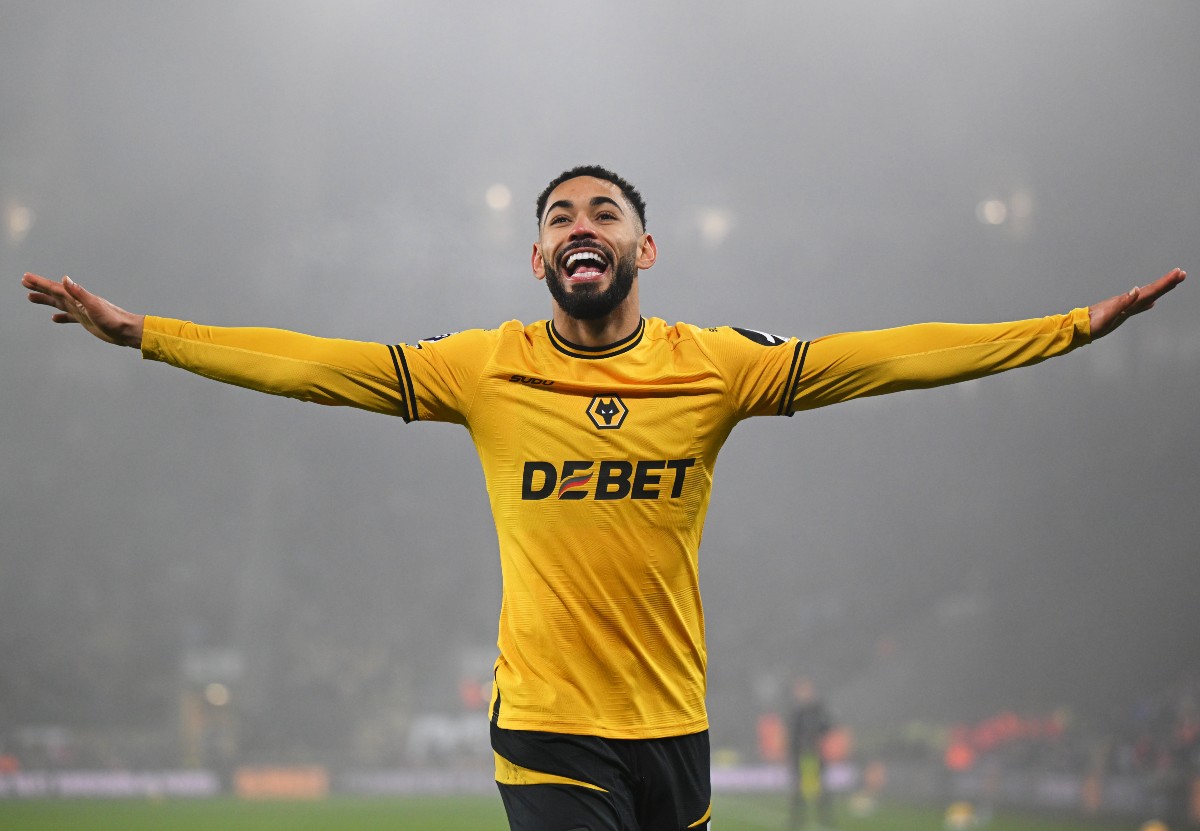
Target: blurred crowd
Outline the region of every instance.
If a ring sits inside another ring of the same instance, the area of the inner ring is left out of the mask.
[[[1096,814],[1118,801],[1112,794],[1119,789],[1129,794],[1125,803],[1166,819],[1171,829],[1200,828],[1200,676],[1188,676],[1137,701],[1132,707],[1110,718],[1083,717],[1064,708],[1048,714],[1024,715],[1005,711],[967,724],[912,723],[883,733],[861,750],[889,764],[937,767],[943,772],[942,787],[949,795],[957,785],[968,783],[988,800],[996,798],[1002,780],[1025,782],[1028,791],[1039,781],[1077,781],[1081,808]]]
[[[161,724],[20,725],[0,723],[0,775],[39,770],[207,768],[223,775],[243,764],[321,764],[334,770],[413,769],[482,770],[489,758],[485,713],[490,679],[476,671],[487,662],[476,650],[463,650],[438,677],[411,674],[388,650],[365,650],[355,657],[335,644],[312,641],[302,655],[277,657],[289,668],[276,691],[262,691],[268,706],[246,710],[253,693],[233,677],[225,684],[201,686],[181,681],[172,706],[164,708]],[[914,722],[868,730],[837,722],[835,698],[821,732],[831,762],[886,767],[899,791],[904,785],[900,771],[934,771],[946,796],[962,782],[1009,782],[1074,781],[1084,809],[1111,810],[1115,783],[1123,783],[1173,829],[1200,827],[1200,675],[1192,673],[1105,718],[1064,709],[1035,714],[1004,711],[963,723]],[[782,763],[787,743],[786,717],[759,722],[757,763]],[[714,753],[714,765],[723,766],[726,758]]]

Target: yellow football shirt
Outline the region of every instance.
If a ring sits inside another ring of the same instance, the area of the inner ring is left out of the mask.
[[[1072,349],[1090,340],[1086,308],[1064,315],[1010,323],[977,325],[931,324],[831,336],[809,342],[730,327],[703,328],[646,318],[630,337],[602,349],[587,348],[565,341],[548,321],[465,331],[411,344],[387,345],[317,338],[281,330],[217,328],[162,318],[147,318],[142,354],[224,382],[319,403],[354,406],[415,421],[449,421],[466,426],[480,454],[498,537],[504,583],[491,714],[500,727],[637,739],[682,735],[706,729],[704,621],[698,587],[698,554],[718,451],[737,422],[752,415],[782,415],[869,395],[950,383],[1031,364]]]

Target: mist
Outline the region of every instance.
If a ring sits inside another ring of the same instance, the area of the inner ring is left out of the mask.
[[[0,262],[11,283],[0,313],[0,468],[0,736],[37,724],[175,736],[180,697],[225,655],[245,748],[300,748],[314,756],[392,764],[416,715],[458,709],[462,683],[489,680],[501,594],[496,542],[478,460],[464,430],[300,404],[215,384],[97,342],[24,302],[21,273],[72,278],[127,309],[219,325],[260,325],[387,344],[550,314],[550,297],[529,271],[536,195],[556,173],[581,163],[607,165],[643,192],[660,260],[639,278],[644,314],[708,326],[730,324],[801,338],[926,321],[993,322],[1064,312],[1146,283],[1176,266],[1200,271],[1200,106],[1195,3],[1034,0],[550,5],[351,2],[4,2],[0,5]],[[755,717],[779,702],[794,675],[814,677],[843,721],[867,728],[919,719],[972,720],[1006,709],[1111,719],[1200,670],[1194,608],[1199,581],[1198,295],[1188,284],[1107,340],[1036,367],[954,387],[891,396],[740,425],[722,452],[701,555],[714,746],[752,747]]]

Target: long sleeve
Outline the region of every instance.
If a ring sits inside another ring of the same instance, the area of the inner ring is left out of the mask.
[[[789,413],[862,397],[955,383],[1041,362],[1090,342],[1089,310],[1080,307],[1067,314],[1013,322],[989,324],[962,324],[928,323],[885,330],[842,334],[821,338],[801,347],[802,363],[791,390]]]
[[[271,394],[329,405],[344,405],[392,415],[402,415],[406,408],[397,365],[398,348],[376,343],[321,338],[278,329],[211,327],[173,319],[147,316],[142,345],[143,358],[164,362],[219,381]]]

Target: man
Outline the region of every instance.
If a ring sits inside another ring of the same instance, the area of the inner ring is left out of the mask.
[[[788,828],[794,831],[807,825],[809,803],[815,803],[819,826],[828,829],[834,827],[831,798],[824,781],[824,741],[833,725],[828,710],[816,694],[816,689],[811,679],[801,677],[794,681],[792,691],[793,705],[788,718],[787,732],[788,764],[791,777],[791,793]]]
[[[353,406],[417,421],[450,421],[466,426],[480,454],[499,539],[503,595],[490,715],[497,780],[512,829],[546,831],[705,828],[710,816],[703,621],[698,590],[697,556],[717,452],[736,422],[753,415],[782,415],[867,395],[949,383],[1038,362],[1108,333],[1182,281],[1178,268],[1151,285],[1065,315],[989,326],[927,325],[803,341],[728,327],[704,328],[641,317],[637,275],[655,264],[656,246],[645,225],[645,204],[635,188],[612,172],[592,165],[564,172],[537,199],[538,239],[532,249],[532,271],[552,292],[552,317],[529,326],[513,320],[493,330],[470,330],[412,344],[372,344],[317,338],[280,330],[219,328],[129,313],[72,283],[25,275],[31,301],[59,309],[54,322],[78,322],[98,337],[217,380],[303,400]]]

